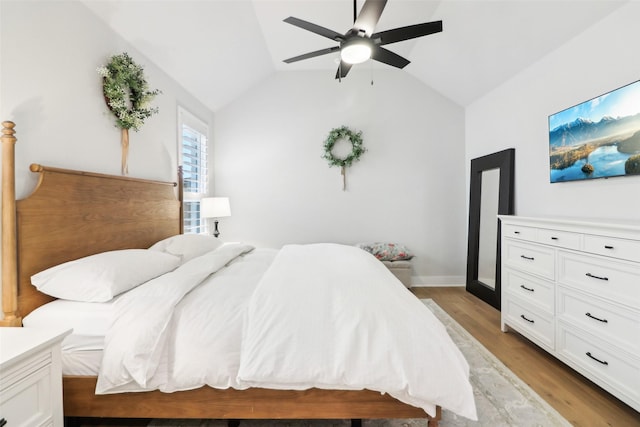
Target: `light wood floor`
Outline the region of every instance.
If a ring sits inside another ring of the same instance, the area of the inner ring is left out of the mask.
[[[440,288],[412,288],[418,298],[431,298],[527,384],[575,426],[613,426],[617,427],[640,426],[640,414],[634,410],[560,362],[515,332],[504,333],[500,332],[500,313],[492,307],[467,292],[461,287],[444,287]],[[144,425],[138,420],[87,420],[80,425],[95,427],[100,426],[123,427]]]
[[[461,287],[444,287],[442,288],[413,288],[414,294],[420,298],[431,298],[508,367],[569,421],[576,426],[640,426],[640,414],[579,374],[542,350],[515,332],[501,333],[500,328],[500,313]]]

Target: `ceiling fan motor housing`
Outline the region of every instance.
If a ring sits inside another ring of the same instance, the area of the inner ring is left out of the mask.
[[[364,62],[370,58],[373,50],[373,41],[367,37],[355,35],[355,36],[350,37],[343,41],[340,46],[340,51],[341,59],[347,63],[352,64],[356,64]]]

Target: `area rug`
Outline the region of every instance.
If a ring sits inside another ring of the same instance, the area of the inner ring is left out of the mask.
[[[480,343],[435,303],[430,299],[421,300],[443,323],[452,339],[460,349],[470,366],[470,380],[473,386],[479,421],[471,421],[446,410],[442,411],[441,427],[489,426],[494,427],[508,426],[527,427],[541,426],[546,427],[571,426],[564,418],[515,375]],[[247,420],[240,423],[240,427],[350,427],[350,420]],[[148,425],[155,427],[227,427],[227,422],[219,420],[154,420]],[[363,427],[422,427],[427,425],[426,419],[407,419],[385,420],[362,420]]]

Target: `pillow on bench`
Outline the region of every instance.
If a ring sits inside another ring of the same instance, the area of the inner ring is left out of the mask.
[[[410,260],[414,255],[403,245],[392,243],[384,243],[377,242],[373,243],[358,243],[356,246],[374,255],[378,259],[382,261],[389,261]]]

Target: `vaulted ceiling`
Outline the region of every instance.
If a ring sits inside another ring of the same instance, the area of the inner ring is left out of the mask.
[[[346,32],[353,24],[353,0],[110,0],[106,1],[80,0],[95,14],[213,111],[218,110],[274,72],[301,70],[326,70],[327,79],[334,79],[339,54],[335,53],[286,65],[283,59],[335,45],[333,41],[283,22],[286,17],[293,16],[342,33]],[[412,61],[403,70],[462,106],[468,105],[597,22],[629,0],[389,0],[375,31],[437,20],[443,20],[444,32],[385,46]],[[381,69],[392,67],[374,62],[354,66]],[[362,6],[364,0],[357,0],[357,9]]]

